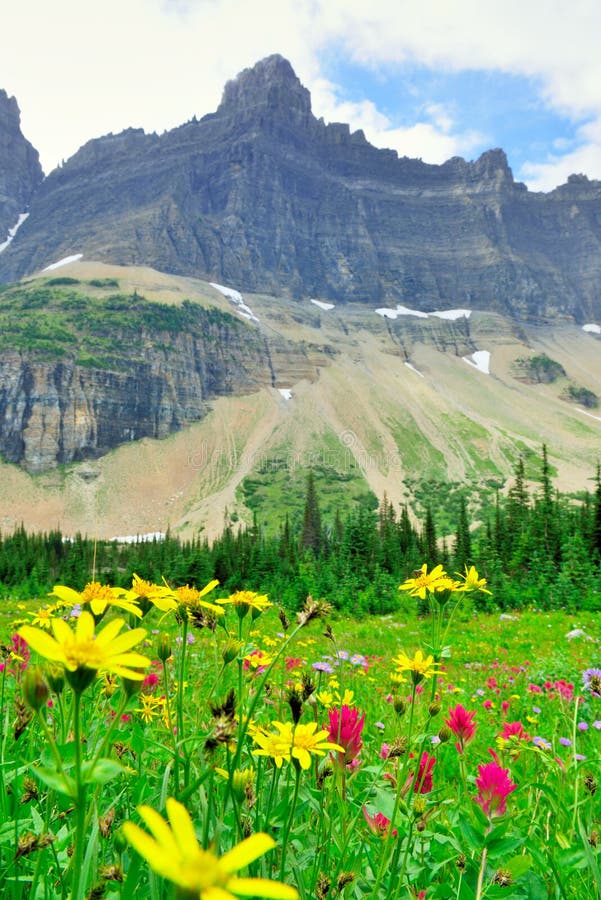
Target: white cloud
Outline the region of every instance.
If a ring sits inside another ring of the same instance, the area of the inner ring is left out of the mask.
[[[302,81],[313,91],[315,111],[329,120],[348,121],[353,129],[362,128],[376,145],[394,147],[400,153],[437,163],[453,155],[469,155],[484,139],[475,130],[457,130],[453,109],[432,105],[424,107],[417,121],[403,128],[366,98],[353,103],[343,102],[341,92],[323,82],[322,60],[336,53],[376,71],[382,67],[402,79],[404,66],[417,64],[435,69],[441,75],[467,69],[527,76],[545,104],[578,122],[601,123],[601,54],[597,49],[601,28],[601,6],[597,0],[506,0],[502,4],[484,0],[381,0],[251,0],[103,0],[102,4],[83,3],[79,0],[20,0],[3,10],[0,34],[0,86],[18,97],[24,133],[40,149],[46,170],[73,153],[88,139],[133,125],[159,132],[217,108],[224,82],[269,53],[279,52],[288,57]],[[532,159],[523,170],[537,187],[585,167],[591,176],[600,176],[601,133],[593,124],[569,147],[552,146],[547,159]]]
[[[554,142],[553,149],[558,150],[566,149],[564,153],[549,153],[544,160],[524,164],[519,173],[532,191],[548,191],[565,182],[571,174],[585,174],[590,178],[601,179],[601,117],[577,129],[575,141],[570,144],[571,149],[564,148],[560,142]]]
[[[324,79],[319,79],[312,83],[312,100],[314,112],[329,122],[349,122],[353,130],[362,129],[370,143],[381,148],[395,149],[399,155],[422,159],[429,163],[441,163],[456,155],[468,155],[485,141],[485,137],[476,131],[456,132],[452,116],[441,104],[428,104],[423,111],[424,120],[407,127],[395,127],[389,117],[380,112],[372,101],[366,100],[355,103],[338,99],[336,86]]]

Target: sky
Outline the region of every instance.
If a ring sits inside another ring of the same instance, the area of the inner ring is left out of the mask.
[[[549,191],[575,173],[601,180],[601,2],[595,0],[457,0],[101,0],[4,0],[0,25],[0,86],[19,101],[22,131],[39,152],[46,173],[76,152],[87,140],[132,126],[159,133],[217,109],[225,82],[270,53],[279,53],[289,59],[303,84],[311,91],[313,112],[327,121],[348,122],[353,130],[362,128],[371,144],[437,164],[455,155],[474,160],[487,149],[503,147],[516,180],[537,191]]]

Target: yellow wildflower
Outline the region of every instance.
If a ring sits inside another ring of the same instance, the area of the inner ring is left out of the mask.
[[[218,580],[213,580],[206,585],[203,589],[199,590],[188,585],[177,588],[174,592],[178,603],[191,611],[199,607],[207,608],[218,615],[222,615],[223,611],[221,607],[203,599],[204,596],[215,588],[219,584]]]
[[[110,606],[119,608],[141,619],[142,613],[137,603],[123,597],[124,589],[100,584],[99,582],[93,581],[86,584],[82,592],[78,592],[67,586],[61,585],[56,585],[53,590],[51,596],[56,596],[63,604],[71,607],[77,605],[88,606],[96,620],[100,620]]]
[[[132,579],[132,588],[125,593],[126,600],[133,601],[142,605],[142,609],[147,609],[151,605],[157,607],[160,611],[165,612],[173,611],[177,608],[178,604],[173,591],[166,585],[161,586],[144,580],[134,573]]]
[[[329,734],[328,730],[323,730],[316,732],[318,726],[316,722],[305,724],[297,724],[294,730],[291,752],[292,757],[298,760],[302,769],[308,769],[311,764],[311,754],[322,756],[330,749],[344,754],[344,748],[328,740]]]
[[[125,837],[156,873],[174,884],[187,896],[196,896],[201,900],[233,900],[239,896],[273,898],[277,900],[297,900],[298,892],[292,887],[268,879],[240,877],[233,874],[275,847],[275,842],[268,834],[260,833],[250,836],[221,857],[199,846],[193,824],[185,807],[173,798],[169,798],[166,803],[168,823],[154,810],[147,806],[138,807],[138,811],[151,834],[131,822],[126,822],[123,827]]]
[[[475,567],[473,565],[468,569],[465,565],[465,574],[455,573],[464,581],[455,588],[459,592],[468,592],[479,591],[490,595],[493,593],[485,587],[487,583],[486,579],[480,578]]]
[[[425,562],[416,572],[414,578],[407,579],[403,584],[399,586],[399,590],[408,591],[410,596],[417,597],[421,599],[425,599],[426,593],[433,593],[444,590],[454,590],[456,583],[449,578],[441,565],[436,566],[429,574],[427,571],[427,565]]]
[[[413,658],[408,657],[408,655],[402,651],[393,661],[396,665],[399,672],[408,671],[415,686],[423,680],[429,678],[440,671],[439,664],[435,662],[432,655],[425,656],[421,650],[417,650]]]
[[[138,628],[119,634],[125,623],[122,619],[113,619],[99,634],[94,633],[95,625],[93,616],[85,610],[79,615],[74,632],[62,618],[55,619],[50,622],[54,637],[40,629],[27,625],[22,626],[18,633],[32,649],[47,659],[61,664],[71,685],[77,690],[82,690],[99,674],[110,673],[134,680],[142,680],[145,676],[138,670],[150,666],[151,660],[131,650],[146,636],[146,630]]]
[[[250,611],[253,619],[272,606],[266,595],[261,595],[255,592],[242,590],[232,594],[227,598],[221,598],[216,601],[221,605],[233,605],[239,618],[243,619]]]

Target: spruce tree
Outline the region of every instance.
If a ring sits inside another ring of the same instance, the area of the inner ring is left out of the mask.
[[[321,516],[316,492],[314,476],[312,471],[310,471],[307,480],[306,492],[301,539],[301,548],[304,550],[311,549],[317,556],[321,548],[322,539],[321,522]]]

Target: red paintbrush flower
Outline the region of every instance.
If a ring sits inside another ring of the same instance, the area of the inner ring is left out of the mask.
[[[508,795],[516,789],[517,785],[511,782],[509,770],[501,767],[497,762],[478,765],[479,775],[475,782],[478,789],[478,795],[474,800],[480,805],[487,816],[491,819],[496,816],[500,816],[506,813],[506,803]]]
[[[383,837],[388,834],[390,827],[390,820],[383,814],[379,812],[374,814],[373,816],[369,814],[365,806],[362,809],[362,810],[367,823],[371,831],[375,834]],[[397,834],[397,830],[393,829],[392,833],[395,837]]]
[[[449,709],[449,716],[444,722],[459,739],[456,745],[458,752],[462,754],[466,744],[474,737],[476,729],[474,723],[475,711],[467,711],[461,704],[457,704],[453,709]]]
[[[338,761],[343,765],[351,763],[359,754],[362,748],[362,732],[365,720],[365,716],[358,717],[360,712],[357,708],[344,705],[340,708],[334,708],[329,711],[329,740],[344,748],[344,753],[337,753]]]

